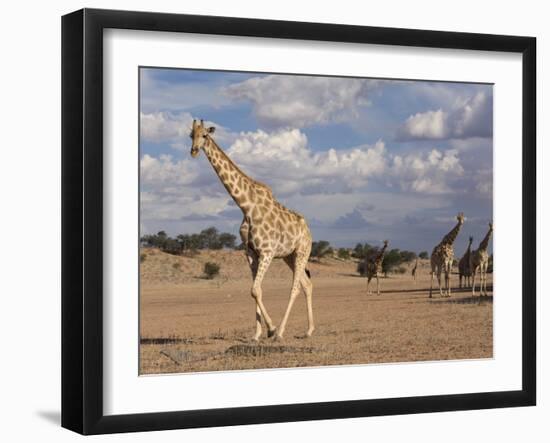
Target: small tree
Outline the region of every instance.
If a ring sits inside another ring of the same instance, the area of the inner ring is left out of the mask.
[[[182,248],[180,242],[172,238],[167,238],[164,242],[162,249],[162,251],[173,255],[180,255],[182,251]]]
[[[421,252],[420,252],[418,256],[419,256],[420,259],[428,259],[429,257],[429,255],[427,251],[423,251]]]
[[[312,243],[312,247],[310,256],[319,259],[333,252],[333,250],[330,246],[330,242],[322,240],[321,241],[315,242]]]
[[[219,242],[221,245],[223,247],[232,249],[235,248],[236,240],[236,236],[232,234],[228,233],[221,233],[218,238]]]
[[[401,263],[401,257],[399,249],[393,249],[387,252],[382,263],[382,270],[385,275],[392,271],[392,269]]]
[[[206,262],[204,266],[204,273],[207,279],[212,279],[219,274],[220,269],[219,265],[213,262]]]

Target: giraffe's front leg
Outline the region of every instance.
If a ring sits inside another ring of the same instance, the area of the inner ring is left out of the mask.
[[[247,252],[247,260],[249,264],[251,270],[253,282],[256,278],[258,267],[258,257],[254,250],[248,247]],[[261,321],[262,317],[261,315],[261,311],[257,303],[256,304],[255,308],[256,312],[255,316],[256,324],[256,331],[253,337],[253,341],[258,341],[261,336],[262,332],[262,326]]]

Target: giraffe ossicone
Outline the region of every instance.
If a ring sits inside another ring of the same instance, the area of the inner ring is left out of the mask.
[[[240,229],[240,235],[245,248],[247,258],[252,274],[253,281],[251,292],[256,308],[256,331],[253,338],[258,341],[262,333],[262,317],[266,324],[268,337],[282,338],[294,301],[301,288],[306,298],[308,325],[306,336],[311,336],[314,330],[312,306],[312,295],[313,287],[308,270],[306,269],[312,246],[312,237],[308,226],[303,216],[285,207],[276,200],[268,186],[251,178],[242,171],[217,144],[212,137],[215,127],[205,127],[203,120],[194,120],[190,136],[192,140],[191,155],[196,158],[202,149],[225,188],[243,213],[243,219]],[[276,328],[263,302],[262,281],[271,263],[274,258],[283,258],[293,272],[293,281],[288,304],[280,325]]]

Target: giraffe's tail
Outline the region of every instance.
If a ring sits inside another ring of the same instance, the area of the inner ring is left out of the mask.
[[[306,267],[305,272],[309,279],[311,279],[311,274],[310,272]]]

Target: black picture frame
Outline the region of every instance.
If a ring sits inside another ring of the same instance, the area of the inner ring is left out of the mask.
[[[296,421],[524,406],[536,405],[536,75],[536,38],[524,37],[327,24],[157,13],[83,9],[64,16],[62,20],[62,426],[83,434],[94,434]],[[103,300],[102,296],[103,240],[103,147],[103,30],[109,28],[325,41],[518,53],[522,55],[523,81],[522,113],[523,207],[522,356],[522,390],[491,392],[299,404],[290,404],[106,416],[103,412]]]

